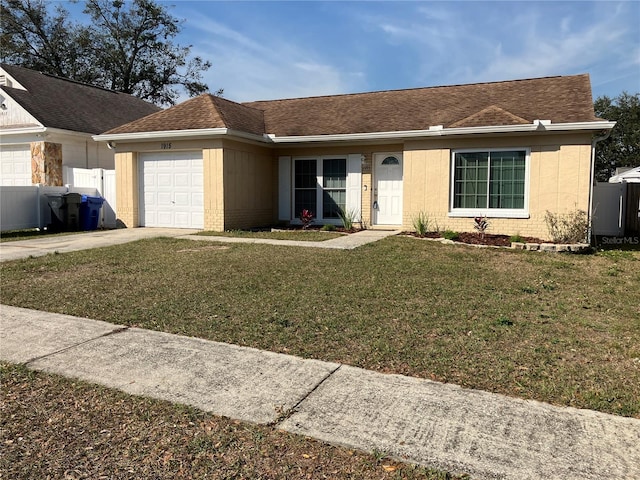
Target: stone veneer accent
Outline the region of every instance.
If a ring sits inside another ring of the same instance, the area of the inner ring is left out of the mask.
[[[41,184],[47,186],[63,186],[62,165],[62,144],[41,141],[43,142],[35,142],[31,143],[31,160],[32,184]]]

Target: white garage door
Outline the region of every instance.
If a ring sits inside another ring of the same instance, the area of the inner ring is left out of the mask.
[[[155,227],[204,228],[203,162],[201,151],[190,152],[152,153],[140,155],[140,184],[141,194],[140,217],[142,226]]]
[[[30,145],[13,145],[9,146],[0,146],[0,185],[7,186],[17,186],[32,185]]]

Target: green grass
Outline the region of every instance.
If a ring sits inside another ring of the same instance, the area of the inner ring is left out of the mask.
[[[323,478],[463,480],[443,472],[405,464],[381,456],[329,445],[325,443],[265,426],[252,425],[212,415],[187,406],[129,395],[102,387],[49,374],[30,371],[23,367],[0,363],[0,378],[2,382],[2,395],[0,423],[0,475],[3,479],[26,480],[50,478],[68,479],[91,478],[190,479],[195,478],[226,479]]]
[[[640,256],[639,252],[570,255],[452,246],[405,237],[393,237],[350,251],[322,250],[238,243],[213,250],[186,240],[156,239],[102,249],[3,263],[1,281],[3,303],[81,316],[348,364],[378,371],[417,376],[520,397],[635,417],[640,415]]]
[[[272,231],[258,231],[236,230],[222,232],[204,231],[197,234],[203,236],[218,236],[244,238],[254,238],[280,240],[289,240],[302,241],[319,242],[338,238],[343,234],[336,232],[312,230]]]

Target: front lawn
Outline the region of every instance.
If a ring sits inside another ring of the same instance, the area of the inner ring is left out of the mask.
[[[374,370],[422,377],[510,395],[640,418],[640,253],[609,251],[594,255],[570,255],[452,246],[406,237],[393,237],[350,251],[343,251],[236,243],[219,249],[186,240],[170,239],[147,240],[120,246],[2,263],[2,303],[87,317],[352,365]]]

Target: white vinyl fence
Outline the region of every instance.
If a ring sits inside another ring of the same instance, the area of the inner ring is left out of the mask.
[[[32,186],[0,186],[0,230],[4,231],[35,228],[44,228],[52,223],[50,208],[47,195],[59,195],[67,193],[78,193],[82,195],[99,196],[99,192],[94,188],[60,187],[34,185]]]
[[[26,186],[0,186],[0,231],[4,231],[35,228],[44,228],[51,224],[51,211],[48,201],[47,195],[58,195],[66,193],[78,193],[82,195],[96,196],[104,198],[98,226],[105,228],[116,228],[115,170],[93,169],[83,169],[64,167],[63,172],[66,187],[51,187],[38,185]]]
[[[116,183],[115,170],[108,170],[99,168],[95,169],[86,169],[63,167],[64,183],[77,188],[92,188],[96,189],[105,201],[101,210],[101,217],[99,225],[105,228],[116,228]]]

